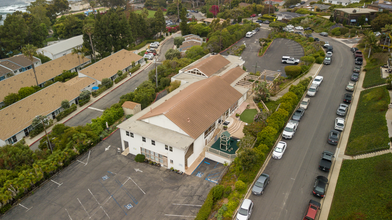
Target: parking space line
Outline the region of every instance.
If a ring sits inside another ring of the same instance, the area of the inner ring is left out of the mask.
[[[184,206],[188,206],[201,207],[202,205],[188,204],[180,204],[174,203],[171,205]]]
[[[143,194],[147,194],[139,187],[140,186],[136,184],[134,180],[133,182],[133,179],[131,177],[127,177],[141,190],[141,191]]]
[[[78,197],[77,199],[87,214],[90,219],[90,216],[86,209],[83,205],[79,199]]]
[[[128,191],[125,187],[123,188],[124,185],[119,182],[120,181],[115,178],[115,182],[121,187],[119,188],[125,191],[125,192],[131,199],[135,204],[138,204],[137,200],[135,199],[129,191],[129,189]],[[127,181],[124,183],[125,184]]]
[[[192,216],[180,215],[168,214],[164,214],[165,216],[174,217],[179,217],[190,218],[194,218],[197,216]]]
[[[195,174],[194,173],[204,161],[206,159],[204,158],[199,164],[196,168],[192,173],[191,175]]]
[[[110,194],[110,193],[100,180],[99,181],[104,188],[108,193],[110,195],[109,199],[111,197],[117,204],[120,208],[125,214],[126,216],[127,214],[122,208],[112,194]]]
[[[66,211],[70,219],[71,220],[72,220],[72,219],[67,209],[65,208]]]

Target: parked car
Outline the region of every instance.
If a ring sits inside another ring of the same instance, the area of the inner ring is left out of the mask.
[[[253,36],[253,32],[247,32],[246,34],[246,38],[249,38]]]
[[[334,129],[339,131],[343,131],[345,124],[345,119],[340,117],[337,117],[335,120],[335,122]]]
[[[332,164],[332,162],[334,155],[333,153],[328,151],[324,151],[322,154],[322,157],[319,164],[319,169],[323,171],[329,172]]]
[[[317,84],[312,84],[310,88],[308,89],[307,94],[309,96],[315,96],[318,90],[318,86],[319,87]]]
[[[330,45],[326,47],[326,52],[333,52],[333,46]]]
[[[312,28],[308,27],[303,30],[310,30],[314,31]]]
[[[343,102],[349,104],[351,103],[352,99],[352,94],[350,93],[346,93],[344,96]]]
[[[298,59],[296,59],[292,57],[286,56],[282,56],[282,63],[291,64],[297,64],[301,61]]]
[[[301,26],[297,26],[296,28],[295,26],[295,30],[303,30],[305,29]]]
[[[332,61],[332,58],[331,57],[327,57],[327,55],[324,59],[323,63],[325,64],[323,65],[330,65]]]
[[[337,111],[337,115],[341,116],[345,116],[347,112],[348,108],[348,105],[343,103],[341,103],[338,108]]]
[[[351,82],[351,80],[346,87],[346,91],[354,91],[355,86],[355,82]]]
[[[323,46],[323,48],[328,48],[326,47],[330,46],[329,42],[327,41],[326,40]]]
[[[337,145],[339,141],[340,136],[340,132],[336,130],[332,129],[329,133],[328,139],[327,142],[332,145]]]
[[[319,38],[314,38],[314,41],[319,42],[320,41]]]
[[[287,143],[282,141],[279,141],[277,145],[274,149],[272,156],[272,158],[277,159],[281,159],[283,155],[284,154],[287,147]]]
[[[262,173],[264,174],[261,174],[255,183],[252,189],[252,193],[255,195],[262,195],[266,187],[269,183],[270,182],[270,178],[268,174]]]
[[[152,60],[154,57],[155,56],[151,53],[146,53],[148,54],[144,54],[143,58],[148,58],[146,59]]]
[[[328,180],[326,177],[322,176],[317,176],[315,182],[313,191],[313,195],[318,196],[316,197],[321,197],[321,198],[325,197],[325,193],[327,188]]]
[[[374,34],[376,37],[381,36],[381,33],[379,32],[374,32]]]
[[[286,26],[286,28],[293,29],[294,27],[294,26],[290,24]]]
[[[310,38],[310,37],[313,38],[313,35],[311,34],[306,34],[305,37]]]
[[[363,53],[359,50],[356,50],[354,53],[354,58],[361,57],[363,57]]]
[[[261,24],[264,22],[261,20],[257,20],[254,22]]]
[[[362,65],[363,63],[363,58],[361,57],[357,57],[355,60],[355,65]]]
[[[255,15],[257,14],[252,14],[251,16],[252,18],[257,16]]]
[[[328,37],[328,33],[326,32],[321,32],[320,35],[326,37]]]
[[[323,76],[316,76],[313,81],[312,84],[316,84],[316,85],[320,86],[323,81]]]
[[[292,117],[292,120],[299,121],[300,121],[300,120],[303,116],[305,112],[305,109],[301,108],[298,108],[294,113]]]
[[[293,5],[290,5],[289,8],[295,8],[297,6]]]
[[[150,48],[158,48],[159,46],[159,44],[157,44],[154,42],[155,43],[150,43]]]
[[[319,202],[312,200],[310,200],[304,217],[303,220],[315,220],[318,212],[320,210],[321,204]]]
[[[238,211],[236,218],[238,220],[246,220],[250,219],[253,207],[253,202],[249,199],[244,199]]]
[[[305,1],[301,1],[300,4],[305,4],[306,2]]]
[[[259,26],[258,28],[257,26],[255,29],[256,32],[259,32],[260,30]]]
[[[298,3],[294,6],[298,7],[302,4]]]
[[[349,50],[351,50],[351,52],[355,53],[355,51],[360,50],[358,48],[354,47],[353,47]]]
[[[306,110],[308,107],[310,102],[310,98],[305,97],[301,102],[300,104],[300,108],[302,108]]]
[[[354,66],[353,72],[360,73],[361,69],[361,66]]]
[[[290,120],[289,121],[286,125],[286,126],[283,131],[282,136],[285,139],[292,139],[298,127],[299,123],[298,121]]]
[[[326,54],[326,57],[332,57],[333,53],[330,51],[329,50]]]
[[[354,73],[356,72],[352,73],[350,80],[351,78],[351,80],[356,82],[357,81],[359,80],[359,73]]]
[[[266,20],[262,23],[267,24],[271,23],[267,20]]]

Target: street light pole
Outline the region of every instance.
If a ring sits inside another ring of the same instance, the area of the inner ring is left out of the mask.
[[[155,60],[155,69],[156,75],[155,73],[156,77],[156,88],[158,88],[158,79],[157,68],[156,61],[158,54],[157,54],[154,60]]]

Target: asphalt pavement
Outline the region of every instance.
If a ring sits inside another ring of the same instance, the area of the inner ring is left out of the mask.
[[[324,150],[335,152],[336,147],[328,144],[327,139],[329,131],[333,128],[337,106],[342,102],[345,91],[345,87],[350,79],[351,72],[353,68],[354,59],[348,47],[330,38],[318,37],[322,40],[329,41],[334,48],[333,61],[331,65],[323,67],[319,73],[325,79],[315,97],[311,97],[309,107],[300,122],[298,130],[292,140],[282,140],[288,143],[287,150],[281,160],[277,160],[271,159],[263,172],[269,174],[271,179],[270,183],[262,196],[257,196],[251,195],[250,198],[255,204],[251,219],[283,220],[292,219],[302,219],[310,198],[320,202],[322,200],[313,196],[312,192],[315,179],[318,175],[329,177],[329,173],[322,172],[318,168],[318,164],[321,158],[321,155]]]

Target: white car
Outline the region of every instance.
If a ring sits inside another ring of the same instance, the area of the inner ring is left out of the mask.
[[[160,42],[156,41],[152,43],[159,45],[157,46],[160,46]]]
[[[304,30],[302,26],[298,26],[294,28],[297,30]]]
[[[279,141],[277,145],[274,149],[272,156],[272,158],[277,159],[281,159],[283,155],[284,154],[287,147],[287,143],[282,141]]]
[[[327,40],[323,46],[324,48],[328,48],[326,47],[330,46],[329,42]]]
[[[291,29],[295,28],[294,27],[294,26],[290,24],[286,26],[286,28]]]
[[[159,45],[154,42],[155,43],[151,43],[150,45],[150,48],[158,48]]]
[[[286,126],[283,131],[282,136],[285,139],[292,139],[298,127],[299,123],[298,121],[290,120],[286,125]]]
[[[333,53],[330,51],[329,50],[326,54],[326,57],[332,57]]]
[[[323,80],[323,76],[316,76],[313,81],[312,84],[316,84],[316,85],[320,86]]]
[[[315,96],[318,90],[318,86],[319,87],[317,84],[312,84],[310,88],[308,89],[307,94],[309,96]]]
[[[308,107],[310,102],[310,98],[306,98],[306,97],[301,101],[300,106],[300,108],[307,109],[307,107]]]
[[[253,202],[249,199],[244,199],[238,211],[236,218],[238,220],[246,220],[250,219],[253,207]]]
[[[343,131],[345,124],[345,119],[343,118],[337,117],[335,120],[335,124],[334,129],[339,131]]]
[[[253,35],[257,33],[257,32],[258,31],[254,30],[252,31]]]
[[[247,32],[246,34],[246,38],[249,38],[253,36],[253,32]]]
[[[148,58],[146,59],[152,60],[154,57],[155,56],[151,53],[146,53],[148,54],[144,54],[143,58]]]

